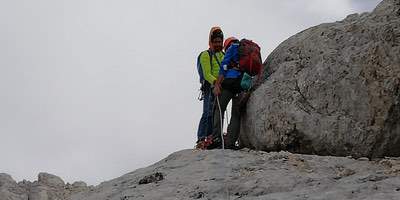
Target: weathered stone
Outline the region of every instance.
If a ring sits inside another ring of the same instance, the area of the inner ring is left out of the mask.
[[[28,196],[26,192],[23,188],[19,187],[15,180],[13,180],[11,176],[7,174],[3,173],[0,173],[0,200],[28,200]]]
[[[16,184],[15,180],[9,175],[4,173],[0,173],[0,187],[2,187],[4,185],[11,185]]]
[[[49,174],[45,173],[40,173],[38,176],[38,181],[31,182],[24,180],[17,184],[9,175],[5,174],[0,174],[0,200],[62,200],[70,200],[70,191],[65,188],[64,181],[60,178],[54,175]],[[83,183],[78,183],[77,187],[83,186]],[[82,189],[78,192],[83,191]]]
[[[146,200],[163,199],[167,200],[184,199],[238,199],[253,200],[278,199],[400,199],[400,193],[396,191],[399,187],[400,179],[398,174],[383,174],[378,172],[387,170],[387,167],[376,162],[366,162],[340,157],[292,154],[287,152],[266,152],[249,151],[244,149],[236,151],[230,150],[197,151],[189,150],[184,150],[175,153],[149,167],[140,169],[96,186],[94,190],[73,194],[70,200],[97,200],[101,199],[116,200]],[[149,184],[139,184],[139,180],[143,180],[143,177],[154,177],[158,171],[165,175],[163,180]]]
[[[322,24],[299,33],[291,37],[276,48],[268,57],[265,63],[266,67],[265,74],[267,79],[250,97],[241,125],[241,143],[246,147],[269,151],[286,150],[293,152],[310,154],[365,157],[400,156],[400,0],[385,0],[371,13],[349,15],[345,20],[333,23]]]
[[[39,173],[38,178],[38,180],[39,184],[51,187],[56,187],[61,188],[59,187],[64,187],[65,185],[64,181],[59,177],[51,174],[45,173]]]
[[[147,176],[146,176],[139,181],[139,184],[147,184],[160,181],[164,179],[164,175],[162,173],[158,172],[155,173]]]
[[[29,200],[50,200],[49,198],[48,191],[49,191],[47,187],[45,186],[35,185],[37,186],[32,187],[29,193]]]
[[[369,159],[365,157],[361,157],[356,160],[360,161],[369,161]]]
[[[70,190],[72,193],[76,193],[88,190],[89,189],[86,183],[82,181],[76,181],[78,182],[74,182],[71,186]]]

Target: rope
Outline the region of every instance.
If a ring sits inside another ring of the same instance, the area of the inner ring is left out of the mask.
[[[229,120],[228,109],[226,109],[225,113],[226,119],[227,127],[229,127]],[[227,131],[228,133],[228,130]]]
[[[218,106],[219,110],[220,118],[220,122],[221,128],[220,133],[222,141],[222,158],[225,159],[225,143],[223,135],[223,121],[221,108],[219,98],[219,96],[216,96]],[[228,188],[226,180],[225,181],[224,185],[225,187],[225,191],[226,199],[228,200],[230,199],[229,192],[229,188]],[[223,160],[222,159],[222,163],[226,164],[227,163]],[[225,173],[225,177],[227,177],[226,175]]]
[[[221,126],[220,134],[222,141],[222,149],[225,150],[225,145],[223,134],[223,121],[221,108],[220,103],[218,95],[216,98],[217,100],[217,104],[219,109],[220,119],[220,128]]]

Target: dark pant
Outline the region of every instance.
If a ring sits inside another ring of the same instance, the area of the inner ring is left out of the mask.
[[[225,143],[225,148],[234,148],[236,142],[239,136],[240,128],[240,114],[239,99],[236,95],[241,91],[240,84],[240,77],[235,79],[225,79],[222,84],[221,96],[216,97],[217,99],[214,111],[213,126],[213,138],[217,141],[222,141],[221,135],[221,131],[224,118],[224,114],[229,103],[232,98],[232,105],[231,118],[228,127],[228,132]],[[219,100],[219,106],[217,105]]]
[[[197,134],[198,140],[201,140],[210,135],[211,135],[212,131],[213,122],[212,117],[213,119],[214,96],[212,92],[210,87],[209,86],[203,89],[204,96],[203,103],[203,111],[199,124]]]

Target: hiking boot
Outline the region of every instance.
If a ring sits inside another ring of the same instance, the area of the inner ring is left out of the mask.
[[[238,150],[242,149],[242,147],[234,145],[232,146],[227,146],[224,148],[234,150]]]
[[[213,138],[211,141],[211,142],[207,147],[208,150],[215,149],[221,149],[222,147],[222,142],[220,138],[218,136],[217,138]]]
[[[196,143],[195,149],[202,150],[206,150],[208,145],[210,145],[211,141],[210,142],[210,138],[202,138],[204,139],[199,139]]]
[[[204,145],[204,149],[208,149],[208,146],[212,144],[212,136],[209,136],[204,139],[204,144],[203,142]]]

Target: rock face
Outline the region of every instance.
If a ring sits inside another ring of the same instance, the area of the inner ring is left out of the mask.
[[[247,104],[247,110],[242,120],[241,141],[244,146],[267,151],[286,150],[293,152],[310,154],[364,157],[399,156],[400,152],[400,0],[383,0],[372,13],[354,14],[339,22],[324,24],[308,29],[293,36],[276,48],[267,59],[265,63],[266,67],[265,74],[268,78],[252,95]]]
[[[0,200],[28,200],[28,196],[26,192],[23,188],[19,187],[19,185],[14,181],[10,175],[2,173],[0,173]]]
[[[30,184],[29,191],[29,200],[48,200],[57,199],[61,200],[68,199],[69,195],[69,191],[65,190],[65,186],[64,182],[60,177],[46,173],[40,173],[38,176],[38,181],[33,183],[34,184]]]
[[[38,176],[38,183],[51,187],[58,188],[63,188],[65,185],[64,181],[59,177],[51,174],[45,173],[40,173]]]
[[[85,191],[89,189],[84,182],[75,182],[71,187],[70,183],[65,185],[63,180],[57,176],[46,173],[40,173],[38,176],[38,180],[32,183],[28,181],[22,181],[17,184],[9,175],[5,174],[0,174],[0,200],[70,200],[71,195],[76,193]]]

